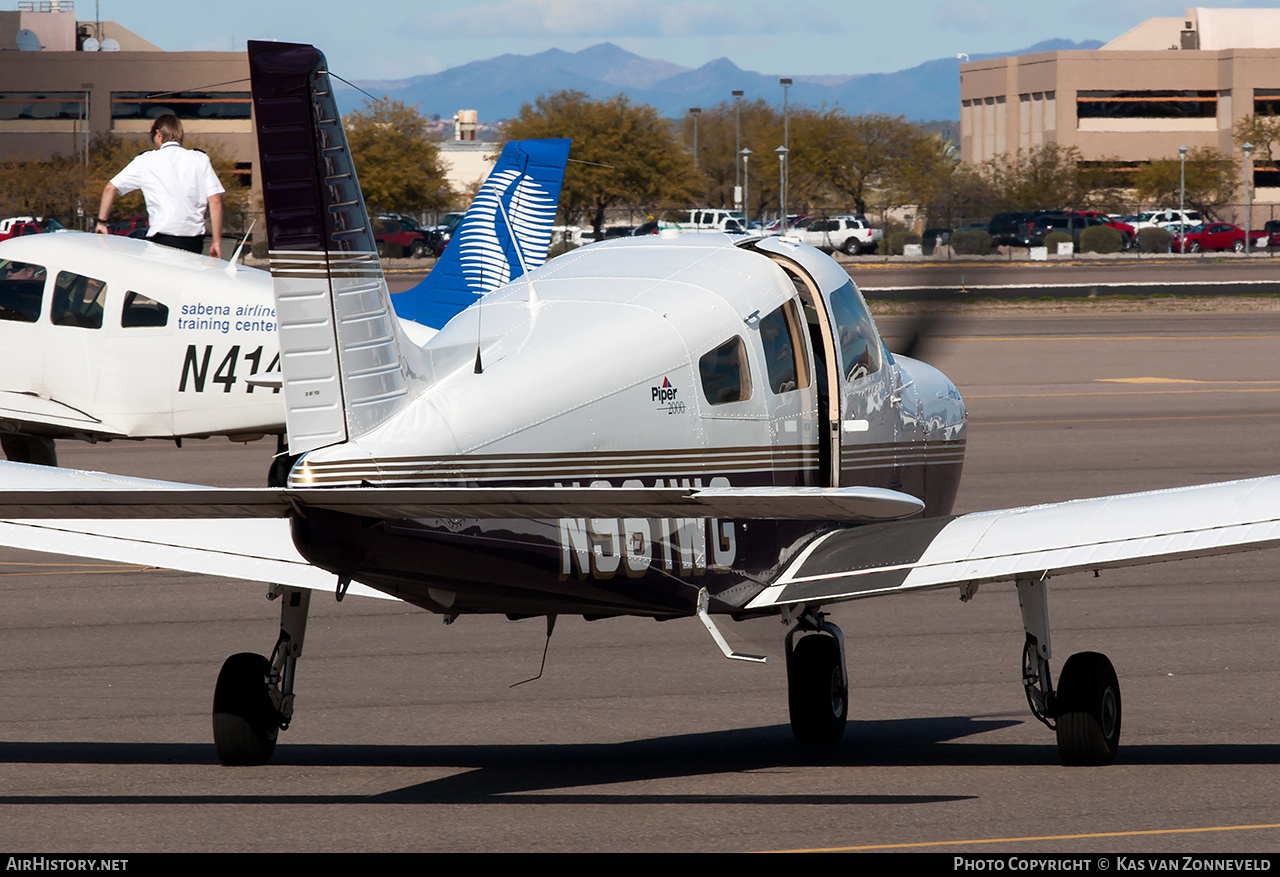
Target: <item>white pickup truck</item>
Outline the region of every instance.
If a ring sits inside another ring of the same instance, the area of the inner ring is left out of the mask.
[[[883,230],[871,227],[863,216],[848,214],[823,217],[815,217],[803,219],[786,232],[786,236],[828,251],[840,251],[850,255],[873,252],[883,237]]]

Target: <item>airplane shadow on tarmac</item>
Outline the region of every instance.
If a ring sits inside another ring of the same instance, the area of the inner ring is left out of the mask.
[[[907,804],[960,800],[973,796],[804,794],[638,794],[631,792],[590,792],[589,788],[664,779],[812,767],[1057,766],[1056,745],[964,743],[963,738],[1019,724],[1015,719],[944,717],[873,722],[850,722],[843,743],[831,746],[798,746],[785,724],[608,744],[456,745],[451,746],[282,744],[269,767],[225,769],[250,773],[301,767],[446,767],[461,772],[376,795],[146,795],[0,795],[0,804],[315,803],[445,804],[592,803]],[[170,744],[63,742],[59,743],[0,743],[0,764],[213,765],[216,761],[210,744]],[[1280,764],[1280,744],[1123,745],[1117,763],[1133,765]]]

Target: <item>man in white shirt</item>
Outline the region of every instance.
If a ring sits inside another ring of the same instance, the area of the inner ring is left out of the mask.
[[[202,251],[205,232],[204,210],[207,203],[212,229],[212,239],[209,255],[220,259],[222,211],[221,194],[225,191],[213,170],[207,155],[201,151],[184,149],[181,145],[184,133],[180,122],[172,113],[157,117],[151,128],[151,139],[156,148],[137,157],[105,186],[95,228],[96,233],[107,234],[110,209],[117,194],[127,194],[140,188],[143,192],[149,217],[148,238],[153,241],[198,253]]]

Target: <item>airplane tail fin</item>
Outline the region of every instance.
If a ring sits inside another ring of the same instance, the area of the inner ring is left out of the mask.
[[[444,253],[428,276],[417,286],[392,298],[397,316],[440,330],[449,320],[484,294],[545,262],[570,147],[569,139],[510,141],[457,228]]]
[[[400,411],[409,401],[411,372],[402,355],[398,326],[376,250],[376,245],[329,80],[324,54],[310,45],[250,41],[248,47],[267,232],[276,303],[290,452],[294,454],[358,438]]]

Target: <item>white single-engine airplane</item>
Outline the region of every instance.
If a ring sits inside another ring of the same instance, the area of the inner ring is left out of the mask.
[[[0,441],[8,459],[57,466],[55,439],[177,439],[225,435],[241,442],[285,431],[285,410],[280,394],[276,310],[270,273],[130,238],[72,233],[22,236],[0,243]],[[532,140],[509,142],[435,268],[417,287],[392,297],[406,332],[421,343],[476,298],[545,261],[570,141]]]
[[[712,616],[783,618],[792,729],[801,742],[836,742],[845,730],[848,687],[842,635],[821,609],[835,602],[922,589],[956,588],[966,600],[985,582],[1015,582],[1026,632],[1022,678],[1033,714],[1055,730],[1063,762],[1095,765],[1113,760],[1121,732],[1121,690],[1109,659],[1093,652],[1071,656],[1053,684],[1046,582],[1054,575],[1280,545],[1280,476],[951,517],[966,441],[966,411],[957,389],[936,369],[886,350],[849,275],[819,250],[786,240],[711,234],[635,239],[582,247],[500,287],[456,315],[427,343],[417,346],[401,331],[382,277],[321,53],[305,44],[249,43],[290,445],[300,456],[283,489],[211,489],[12,464],[0,467],[0,533],[3,544],[265,581],[282,600],[280,635],[270,656],[235,654],[223,665],[213,697],[214,741],[224,764],[264,763],[289,720],[311,589],[386,594],[450,618],[475,612],[554,617],[699,617],[728,657],[759,660],[730,651]]]

